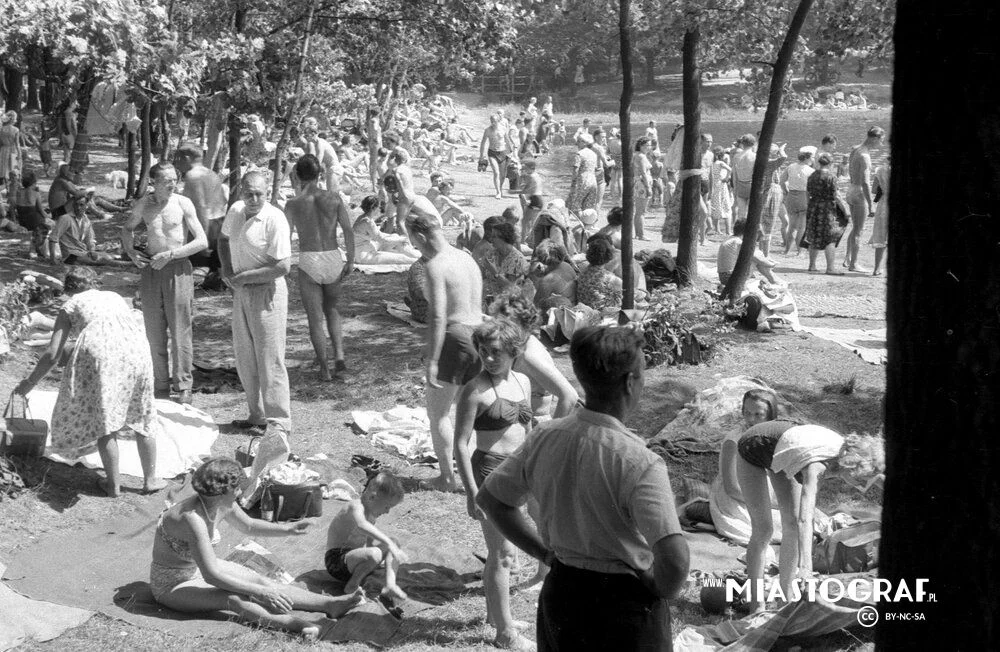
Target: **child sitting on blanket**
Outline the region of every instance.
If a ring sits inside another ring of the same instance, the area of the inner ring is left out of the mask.
[[[360,498],[344,502],[329,526],[324,566],[333,578],[346,582],[344,589],[345,594],[350,594],[357,589],[368,576],[385,562],[386,584],[380,594],[380,600],[406,600],[407,596],[396,583],[396,576],[399,565],[408,561],[407,555],[401,550],[395,541],[374,525],[377,518],[385,514],[402,502],[404,492],[400,481],[393,474],[383,471],[370,478]]]
[[[472,215],[467,213],[452,199],[450,195],[454,188],[454,181],[447,179],[443,179],[438,186],[438,193],[436,197],[432,202],[441,215],[442,222],[444,226],[461,224],[464,219],[468,219]]]

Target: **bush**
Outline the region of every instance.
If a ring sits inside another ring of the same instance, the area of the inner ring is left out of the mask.
[[[673,365],[685,362],[694,364],[707,361],[713,351],[716,335],[732,330],[732,326],[725,321],[722,303],[703,292],[695,290],[676,291],[654,291],[650,299],[650,307],[642,318],[636,322],[641,325],[645,339],[644,351],[647,369],[663,364]]]

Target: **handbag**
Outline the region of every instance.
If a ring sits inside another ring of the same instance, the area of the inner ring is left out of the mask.
[[[258,450],[262,436],[252,436],[247,444],[238,446],[235,452],[235,460],[244,468],[252,466]]]
[[[44,452],[48,435],[48,423],[42,419],[34,419],[30,417],[28,403],[26,397],[21,397],[21,410],[17,409],[16,394],[12,393],[4,411],[5,429],[0,438],[0,453],[13,456],[40,457]]]
[[[275,521],[293,521],[305,518],[317,517],[322,515],[322,487],[318,480],[294,485],[288,485],[271,482],[268,486],[274,502]]]

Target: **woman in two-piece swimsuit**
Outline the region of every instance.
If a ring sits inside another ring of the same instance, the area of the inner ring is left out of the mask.
[[[455,457],[466,492],[469,516],[481,522],[488,550],[488,554],[483,576],[487,605],[487,621],[498,630],[494,643],[499,647],[516,650],[534,648],[518,632],[511,614],[509,597],[510,569],[515,559],[515,547],[502,536],[495,526],[484,518],[475,503],[476,492],[489,474],[523,443],[532,424],[531,385],[527,376],[512,370],[513,362],[524,350],[529,334],[512,320],[500,318],[485,322],[476,327],[472,339],[478,351],[483,370],[463,388],[458,401],[455,432]],[[470,440],[474,429],[476,436],[476,449],[470,453]]]
[[[292,609],[320,612],[331,618],[338,618],[365,599],[360,592],[342,596],[321,595],[300,588],[278,584],[241,565],[217,558],[212,547],[221,539],[218,528],[220,522],[226,520],[246,534],[258,536],[282,536],[305,533],[310,524],[309,520],[282,524],[250,519],[243,510],[234,507],[245,477],[242,469],[235,461],[223,458],[213,458],[204,463],[191,477],[195,494],[168,508],[160,515],[155,532],[150,573],[151,592],[156,602],[176,611],[191,613],[234,611],[243,622],[296,632],[313,639],[320,632],[317,624],[288,614]]]

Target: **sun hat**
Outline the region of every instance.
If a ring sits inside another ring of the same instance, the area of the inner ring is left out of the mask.
[[[814,156],[818,150],[817,147],[810,145],[800,147],[799,152],[800,155],[805,154],[812,156]]]

